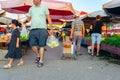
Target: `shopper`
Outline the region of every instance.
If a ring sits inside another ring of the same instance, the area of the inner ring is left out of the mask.
[[[18,28],[18,25],[20,28],[21,24],[16,20],[12,20],[11,26],[13,29],[12,34],[8,48],[8,52],[5,57],[6,58],[10,58],[10,59],[7,65],[4,65],[5,70],[7,67],[7,69],[11,68],[12,64],[15,58],[16,59],[20,59],[19,63],[17,64],[18,66],[23,65],[24,62],[22,58],[22,53],[20,43],[20,32]]]
[[[92,36],[91,34],[92,38],[92,54],[91,54],[93,57],[94,53],[94,48],[96,42],[97,45],[97,52],[96,56],[99,56],[100,47],[101,37],[101,31],[103,24],[102,20],[101,22],[101,17],[102,16],[98,15],[96,16],[96,20],[93,25]]]
[[[73,17],[75,18],[73,22],[72,23],[72,27],[71,31],[70,38],[73,38],[76,45],[76,48],[77,54],[80,54],[80,49],[81,41],[82,37],[84,37],[85,30],[83,21],[81,20],[78,14],[77,14]]]
[[[46,45],[46,41],[48,37],[47,27],[46,23],[46,19],[47,19],[50,27],[50,32],[52,35],[52,24],[51,19],[49,14],[49,10],[48,9],[45,5],[41,4],[41,0],[33,0],[34,5],[29,9],[28,16],[25,22],[25,23],[31,21],[31,25],[30,36],[29,40],[30,46],[31,46],[33,51],[35,52],[37,56],[35,62],[37,63],[37,67],[41,67],[43,66],[44,54],[44,48]]]

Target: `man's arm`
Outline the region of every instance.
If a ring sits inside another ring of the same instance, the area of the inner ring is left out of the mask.
[[[52,25],[52,21],[49,14],[46,14],[46,16],[48,23],[50,27],[50,34],[52,35],[53,34]]]
[[[73,37],[74,27],[72,25],[70,36],[71,40]]]
[[[26,20],[23,22],[24,24],[29,22],[31,19],[31,17],[27,16]]]
[[[85,27],[83,23],[82,30],[82,36],[84,39],[85,33]]]

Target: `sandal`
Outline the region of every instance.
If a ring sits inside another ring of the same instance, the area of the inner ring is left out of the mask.
[[[20,66],[24,64],[24,62],[22,61],[18,63],[17,66]]]
[[[5,65],[2,67],[5,69],[10,69],[11,67],[11,65],[9,64]]]
[[[100,54],[96,54],[97,58],[99,55]]]
[[[94,54],[91,54],[91,56],[94,56]]]

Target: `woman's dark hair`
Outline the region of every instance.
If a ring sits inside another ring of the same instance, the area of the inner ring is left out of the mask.
[[[96,19],[101,19],[101,17],[102,16],[98,15],[97,14]]]
[[[14,19],[13,18],[12,23],[15,24],[17,26],[21,27],[21,23],[18,22],[18,20]]]

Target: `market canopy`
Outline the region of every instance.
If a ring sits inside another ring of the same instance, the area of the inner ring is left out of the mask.
[[[74,16],[75,12],[73,8],[71,3],[67,2],[54,1],[48,0],[42,0],[42,3],[48,7],[50,11],[50,15],[52,19],[53,22],[59,24],[64,23],[59,19],[64,19],[64,21],[67,20],[73,19],[73,14]],[[1,4],[3,9],[9,12],[14,13],[20,14],[23,13],[27,13],[33,2],[31,1],[33,0],[9,0],[5,1],[0,1]]]
[[[83,15],[89,14],[88,13],[84,11],[80,11],[80,16]]]
[[[113,0],[103,5],[103,8],[107,14],[114,16],[119,16],[120,18],[120,0]]]
[[[83,21],[86,23],[93,23],[93,22],[98,14],[99,15],[101,16],[103,21],[106,22],[110,21],[109,20],[109,18],[110,16],[106,14],[104,10],[97,10],[99,11],[95,11],[87,14],[82,17]]]
[[[92,12],[87,14],[88,17],[97,17],[95,16],[100,15],[102,17],[108,16],[105,12],[104,10],[97,10],[99,11]]]

